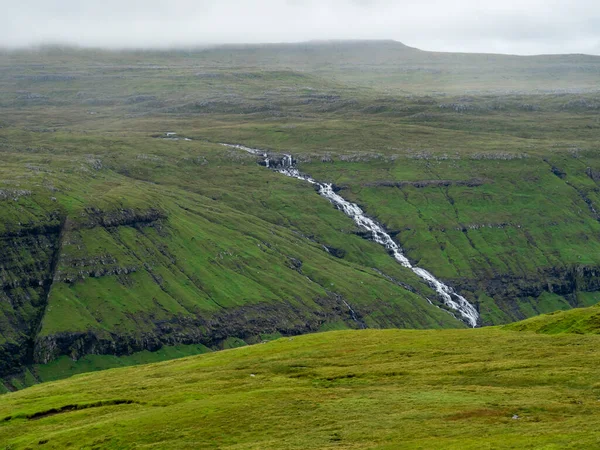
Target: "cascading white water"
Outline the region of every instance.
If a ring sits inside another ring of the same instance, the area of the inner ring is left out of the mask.
[[[306,181],[318,187],[319,194],[329,200],[334,206],[342,211],[348,216],[361,228],[370,232],[372,240],[384,246],[397,262],[403,266],[410,269],[417,275],[428,283],[437,293],[445,305],[458,312],[471,327],[476,327],[479,319],[479,315],[476,309],[462,296],[456,293],[453,289],[436,278],[429,272],[422,268],[414,266],[402,253],[401,249],[381,225],[367,216],[358,205],[347,201],[334,191],[332,184],[328,183],[320,183],[308,176],[299,172],[295,166],[291,155],[286,154],[279,164],[274,164],[273,169],[287,176]],[[267,168],[270,167],[270,160],[266,151],[233,144],[221,144],[228,147],[235,148],[263,157]]]

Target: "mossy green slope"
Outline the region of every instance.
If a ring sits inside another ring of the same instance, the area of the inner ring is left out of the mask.
[[[336,182],[345,195],[386,225],[411,259],[449,283],[481,308],[483,324],[499,324],[554,310],[594,304],[599,300],[598,226],[600,165],[598,160],[599,58],[579,55],[531,58],[426,53],[390,42],[215,49],[211,51],[129,52],[57,49],[0,53],[0,299],[0,373],[10,374],[28,366],[14,388],[79,371],[153,360],[144,349],[159,350],[165,357],[206,350],[198,342],[217,348],[259,341],[265,334],[359,327],[462,327],[461,323],[425,302],[436,298],[431,289],[392,260],[382,248],[360,237],[353,223],[305,184],[259,168],[254,157],[215,144],[219,142],[241,143],[297,156],[301,169],[320,180]],[[169,130],[194,141],[162,139]],[[354,322],[343,300],[360,314]]]
[[[580,127],[582,137],[588,132],[598,134],[596,120],[586,115],[571,122],[562,137],[546,129],[546,117],[538,117],[535,125],[529,121],[526,126],[536,137],[527,139],[517,137],[523,130],[517,117],[501,132],[486,118],[463,115],[460,131],[447,129],[461,114],[445,114],[430,126],[411,126],[404,121],[398,123],[382,114],[379,121],[336,120],[286,125],[282,123],[216,126],[205,132],[215,139],[232,138],[240,142],[290,152],[298,157],[301,169],[316,179],[336,183],[345,198],[355,202],[389,229],[411,259],[459,288],[471,302],[479,303],[483,324],[499,324],[557,310],[591,305],[597,302],[600,283],[597,235],[600,230],[598,221],[600,168],[597,142],[585,139],[575,144],[576,135],[570,132]],[[479,120],[478,133],[465,130]],[[551,121],[556,121],[560,115],[556,110]]]
[[[180,69],[175,73],[179,82],[185,75],[200,87],[207,82],[220,88],[224,83],[235,84],[241,82],[250,85],[263,81],[272,82],[292,75],[302,82],[315,75],[336,82],[387,93],[392,90],[408,93],[461,93],[544,91],[565,91],[596,90],[600,57],[590,55],[549,55],[529,57],[509,55],[430,52],[408,47],[396,41],[342,41],[338,42],[312,42],[295,44],[219,46],[213,48],[164,51],[140,51],[110,52],[99,50],[83,50],[68,48],[41,48],[36,51],[36,58],[61,60],[70,70],[53,77],[44,72],[22,71],[20,81],[24,83],[31,81],[40,83],[55,82],[65,85],[71,83],[80,84],[93,76],[84,69],[100,60],[109,64],[100,67],[105,75],[112,76],[123,70],[134,71],[138,74],[163,71],[166,77],[165,64]],[[29,62],[31,52],[4,52],[0,52],[0,58],[10,59],[14,67],[22,70],[22,64]],[[132,104],[157,102],[153,89],[143,98],[133,96],[128,100]],[[227,105],[231,99],[218,99],[215,105],[202,105],[202,109]],[[227,71],[232,67],[237,68],[237,74]],[[83,100],[97,100],[84,95]],[[110,98],[97,99],[109,103]],[[192,70],[182,71],[190,66]]]
[[[597,305],[593,307],[576,309],[567,311],[558,311],[548,314],[541,315],[530,319],[505,326],[506,329],[518,331],[532,331],[537,333],[552,334],[600,334],[600,306]]]
[[[0,170],[9,184],[10,175],[16,177],[14,196],[3,199],[4,246],[15,251],[5,253],[5,305],[19,305],[22,289],[40,289],[43,300],[32,299],[28,315],[18,308],[4,314],[3,349],[14,358],[4,358],[4,376],[17,375],[24,365],[46,364],[64,355],[78,360],[88,354],[126,355],[147,350],[159,350],[163,345],[202,344],[217,348],[231,337],[253,342],[270,333],[296,334],[331,327],[463,327],[461,322],[427,302],[426,297],[436,298],[429,287],[396,263],[380,247],[355,235],[355,225],[303,182],[287,179],[257,166],[254,159],[208,143],[169,141],[151,138],[115,139],[85,135],[57,136],[43,140],[51,148],[28,153],[26,149],[38,136],[17,131],[21,143],[4,152],[9,163]],[[41,259],[36,240],[29,245],[22,244],[23,236],[41,236],[49,240]],[[33,378],[47,379],[42,368]],[[31,382],[16,379],[14,387]],[[339,258],[324,249],[334,247]],[[404,280],[403,286],[392,279]]]
[[[523,159],[501,158],[485,161],[460,159],[431,161],[401,159],[387,163],[360,163],[336,162],[325,167],[319,164],[308,164],[305,169],[317,177],[326,177],[344,189],[342,195],[362,205],[369,214],[380,219],[389,229],[397,232],[397,239],[411,258],[444,279],[451,280],[471,301],[479,303],[484,324],[496,324],[575,306],[587,306],[598,301],[600,253],[596,237],[600,229],[597,212],[599,187],[597,179],[589,175],[600,167],[596,151],[576,155],[549,155],[547,159],[531,156]]]
[[[475,330],[411,331],[407,330],[330,332],[277,340],[265,344],[133,368],[113,369],[37,386],[4,396],[0,409],[0,441],[13,450],[44,444],[45,448],[90,447],[115,448],[231,448],[242,449],[299,448],[595,448],[600,440],[600,414],[597,354],[599,336],[561,335],[552,336],[490,328]]]

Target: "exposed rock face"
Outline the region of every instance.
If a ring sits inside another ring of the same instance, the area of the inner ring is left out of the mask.
[[[29,190],[15,189],[0,189],[0,200],[5,200],[10,199],[16,201],[20,198],[23,197],[30,196],[33,192]]]
[[[24,342],[10,343],[11,342],[0,345],[0,377],[4,377],[8,375],[17,374],[26,362],[28,354]]]
[[[85,209],[86,215],[84,220],[76,223],[72,222],[68,222],[67,229],[87,228],[91,228],[99,226],[105,227],[132,226],[153,222],[157,220],[166,218],[166,214],[156,209],[139,210],[129,209],[123,209],[111,211],[104,211],[91,207]]]
[[[485,291],[505,313],[515,321],[527,318],[520,310],[519,302],[524,302],[531,298],[537,298],[546,293],[551,293],[563,296],[572,307],[580,306],[576,296],[577,292],[595,292],[600,290],[600,267],[577,266],[568,268],[554,268],[525,277],[521,277],[508,275],[498,276],[485,281],[477,280],[460,279],[454,280],[453,284],[459,288],[461,292],[470,292]]]
[[[565,178],[567,174],[563,171],[557,167],[553,166],[551,168],[552,173],[558,177],[562,179],[564,179]]]
[[[324,249],[329,253],[334,256],[338,258],[344,258],[346,252],[344,249],[340,249],[329,246],[324,246]]]
[[[478,179],[462,180],[425,180],[409,182],[411,181],[382,181],[362,184],[366,187],[398,187],[396,188],[411,187],[421,188],[430,187],[438,187],[461,186],[474,187],[481,186],[486,183],[491,183],[491,180]]]
[[[53,283],[62,282],[71,283],[84,278],[126,274],[134,272],[139,268],[132,266],[122,266],[110,255],[95,257],[71,257],[61,253],[62,239],[65,234],[78,229],[99,227],[110,228],[121,226],[145,226],[166,217],[164,213],[154,209],[139,211],[127,209],[106,212],[91,208],[86,211],[86,216],[77,222],[60,217],[58,213],[50,213],[46,221],[33,225],[26,224],[10,229],[0,236],[0,306],[2,310],[0,329],[0,377],[17,372],[24,366],[36,362],[34,347]],[[73,344],[82,351],[89,347],[84,338],[83,343]],[[59,337],[56,342],[61,342]]]
[[[0,306],[2,310],[0,329],[0,377],[13,372],[31,361],[34,337],[37,332],[45,307],[58,252],[60,227],[51,223],[42,226],[11,231],[0,236]]]
[[[296,159],[290,155],[282,154],[273,154],[269,153],[268,156],[265,153],[265,157],[258,162],[258,164],[272,169],[283,169],[291,167],[296,164]]]
[[[75,360],[89,354],[127,355],[144,350],[155,351],[166,345],[189,344],[201,344],[215,348],[232,336],[251,342],[259,341],[259,334],[281,333],[288,336],[317,331],[324,323],[339,320],[346,322],[350,327],[357,326],[359,318],[372,311],[354,307],[350,309],[344,299],[333,293],[328,297],[316,299],[312,305],[307,304],[301,309],[289,302],[265,303],[228,309],[216,314],[191,318],[175,317],[170,321],[155,322],[155,330],[149,333],[127,334],[106,333],[102,335],[92,332],[59,333],[48,336],[41,336],[36,339],[33,358],[35,363],[47,363],[65,354]]]
[[[590,177],[593,181],[597,182],[600,181],[600,171],[597,171],[591,168],[592,167],[587,167],[586,169],[586,173],[588,177]]]

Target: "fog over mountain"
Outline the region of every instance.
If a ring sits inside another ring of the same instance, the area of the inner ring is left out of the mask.
[[[106,0],[101,2],[88,0],[26,0],[11,2],[4,0],[0,17],[0,47],[15,47],[45,44],[69,44],[118,48],[190,46],[223,43],[295,42],[316,39],[394,39],[422,49],[443,51],[494,52],[524,54],[553,53],[600,53],[600,3],[595,0],[461,0],[450,2],[439,0],[257,0]]]

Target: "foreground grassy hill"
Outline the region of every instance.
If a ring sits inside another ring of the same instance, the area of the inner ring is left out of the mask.
[[[530,319],[505,326],[505,328],[517,331],[533,331],[538,333],[553,334],[561,334],[565,333],[572,334],[600,334],[600,305],[589,308],[584,308],[567,311],[557,311],[550,314],[541,315]]]
[[[33,448],[43,444],[44,448],[229,448],[234,449],[316,448],[596,448],[600,442],[600,411],[597,354],[599,335],[547,335],[490,328],[471,330],[408,331],[404,330],[330,332],[272,341],[264,344],[132,368],[114,369],[37,386],[3,396],[0,411],[0,441],[9,449]]]

